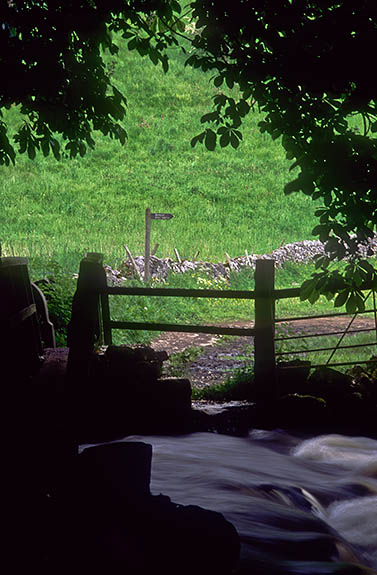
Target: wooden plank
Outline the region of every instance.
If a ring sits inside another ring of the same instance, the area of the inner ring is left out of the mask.
[[[327,364],[316,364],[310,365],[310,370],[326,367],[324,368],[343,366],[351,365],[370,364],[377,363],[377,360],[358,360],[360,361],[343,362]],[[279,370],[291,370],[298,369],[298,365],[291,365],[285,366],[279,365]]]
[[[36,304],[32,304],[22,309],[11,317],[9,319],[9,323],[12,328],[16,327],[18,325],[24,321],[29,317],[36,313]]]
[[[229,267],[231,271],[233,268],[233,264],[231,259],[228,253],[226,251],[225,253],[226,259]]]
[[[19,257],[0,257],[0,266],[5,267],[9,267],[22,265],[26,265],[28,264],[28,260],[27,258]]]
[[[276,356],[291,355],[298,354],[319,352],[328,351],[332,351],[340,349],[346,349],[366,347],[376,346],[377,342],[375,341],[371,343],[356,344],[348,345],[340,345],[335,348],[334,346],[330,347],[318,348],[297,350],[293,350],[285,352],[276,352]]]
[[[296,288],[295,288],[274,289],[273,294],[273,295],[276,300],[283,299],[291,298],[300,297],[300,288],[298,287]]]
[[[182,262],[181,258],[177,249],[178,248],[174,248],[174,252],[178,263],[181,264]]]
[[[142,280],[142,278],[138,268],[134,259],[131,252],[128,247],[127,244],[124,244],[124,247],[127,254],[131,262],[131,264],[136,274],[136,276],[140,279],[138,280]]]
[[[298,321],[316,319],[338,317],[347,316],[351,315],[347,312],[340,312],[338,313],[331,313],[319,315],[309,316],[301,316],[295,317],[281,318],[275,319],[275,323]],[[369,309],[363,311],[357,312],[357,316],[358,315],[369,313],[373,313],[374,309]]]
[[[107,294],[102,294],[100,297],[101,301],[102,319],[102,324],[104,339],[104,345],[112,345],[112,338],[111,325],[109,303]]]
[[[255,332],[254,328],[236,328],[228,327],[195,325],[177,324],[158,323],[138,322],[133,322],[117,321],[111,320],[109,323],[110,327],[114,329],[123,329],[136,330],[176,332],[199,333],[203,333],[219,335],[250,336],[254,336]]]
[[[281,341],[310,338],[319,337],[324,337],[338,335],[342,335],[344,332],[344,330],[339,331],[312,333],[303,333],[299,335],[280,337],[274,338],[274,342]],[[374,331],[375,327],[371,328],[366,328],[362,329],[350,330],[347,333],[348,335],[363,332]]]
[[[255,380],[256,392],[259,399],[264,400],[270,400],[275,398],[277,392],[276,381],[276,365],[275,361],[274,328],[275,305],[274,292],[274,270],[275,264],[274,260],[257,260],[255,274],[255,327],[256,333],[254,345],[255,355]]]
[[[251,290],[216,290],[194,289],[172,288],[158,288],[136,287],[114,286],[101,287],[101,293],[106,293],[110,295],[123,295],[146,296],[193,297],[235,299],[255,299],[255,291]]]
[[[136,287],[114,286],[108,286],[103,288],[101,293],[107,293],[110,295],[130,295],[159,296],[182,297],[196,297],[219,298],[242,299],[255,299],[255,290],[214,290],[174,288],[156,288]],[[289,288],[285,289],[273,290],[273,295],[274,299],[280,299],[294,297],[299,297],[300,288]],[[288,321],[293,321],[297,318],[285,318],[281,319],[276,319],[275,322]],[[269,292],[258,291],[259,296],[266,297]],[[370,313],[374,310],[367,310],[359,313]],[[350,315],[346,313],[336,314],[337,315]],[[313,316],[312,317],[328,317],[327,316]],[[304,317],[296,319],[306,319]],[[308,319],[312,316],[307,316]],[[335,314],[328,314],[330,316]]]
[[[41,289],[35,283],[31,282],[31,286],[34,300],[38,314],[40,332],[45,347],[47,347],[55,349],[56,347],[54,326],[49,317],[48,307],[46,299]]]

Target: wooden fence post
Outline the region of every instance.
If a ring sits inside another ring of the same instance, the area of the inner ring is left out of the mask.
[[[107,285],[106,273],[103,267],[103,255],[98,253],[88,253],[86,257],[81,261],[76,291],[73,299],[71,320],[68,327],[67,341],[69,349],[67,372],[69,376],[85,378],[89,375],[90,365],[95,343],[101,343],[101,328],[100,297],[99,290]]]
[[[274,337],[274,318],[275,314],[274,285],[274,260],[258,260],[256,263],[255,278],[255,338],[254,342],[255,364],[255,378],[256,394],[259,400],[270,400],[275,398],[277,390],[276,387],[276,371]]]

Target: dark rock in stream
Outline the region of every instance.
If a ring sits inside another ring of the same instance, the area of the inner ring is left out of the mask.
[[[279,393],[282,396],[291,393],[299,393],[304,392],[304,388],[310,372],[311,362],[294,359],[296,360],[277,363],[277,378]]]
[[[238,561],[240,548],[239,538],[235,529],[220,513],[192,505],[184,506],[173,503],[168,496],[160,495],[151,495],[149,487],[152,455],[152,446],[141,442],[107,444],[85,449],[77,459],[78,488],[73,492],[77,511],[75,559],[77,573],[129,573],[141,575],[155,573],[193,575],[230,574]]]
[[[307,394],[312,396],[321,397],[328,402],[334,402],[339,403],[353,392],[352,385],[352,378],[348,375],[327,367],[323,367],[315,370],[313,374],[308,379],[306,388],[307,390]]]
[[[256,412],[256,404],[246,401],[233,401],[221,403],[217,403],[208,401],[198,401],[193,402],[192,421],[192,431],[206,431],[236,436],[247,436],[255,420]]]

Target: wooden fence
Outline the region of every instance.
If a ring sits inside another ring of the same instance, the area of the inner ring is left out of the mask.
[[[306,335],[275,338],[275,325],[280,322],[292,322],[303,318],[275,318],[275,301],[286,298],[297,298],[300,294],[300,288],[274,289],[274,260],[261,259],[256,262],[255,290],[219,290],[108,286],[102,254],[90,253],[81,261],[77,289],[73,301],[71,322],[68,333],[68,345],[70,349],[68,368],[79,372],[87,370],[88,360],[96,341],[108,345],[112,344],[112,329],[145,330],[164,332],[183,332],[254,337],[254,369],[256,390],[261,399],[274,397],[277,393],[276,366],[276,356],[285,354],[275,352],[275,342],[300,337],[315,337],[315,335]],[[223,327],[211,325],[196,325],[124,321],[113,321],[110,316],[109,296],[130,296],[240,299],[255,300],[254,313],[254,328]],[[342,313],[310,316],[304,318],[308,319],[347,314]]]

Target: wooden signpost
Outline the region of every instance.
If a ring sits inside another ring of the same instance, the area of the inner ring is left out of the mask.
[[[145,217],[145,244],[144,267],[144,281],[149,283],[150,277],[150,257],[151,253],[150,246],[151,220],[168,220],[173,218],[173,214],[167,213],[152,213],[150,208],[146,208]]]

